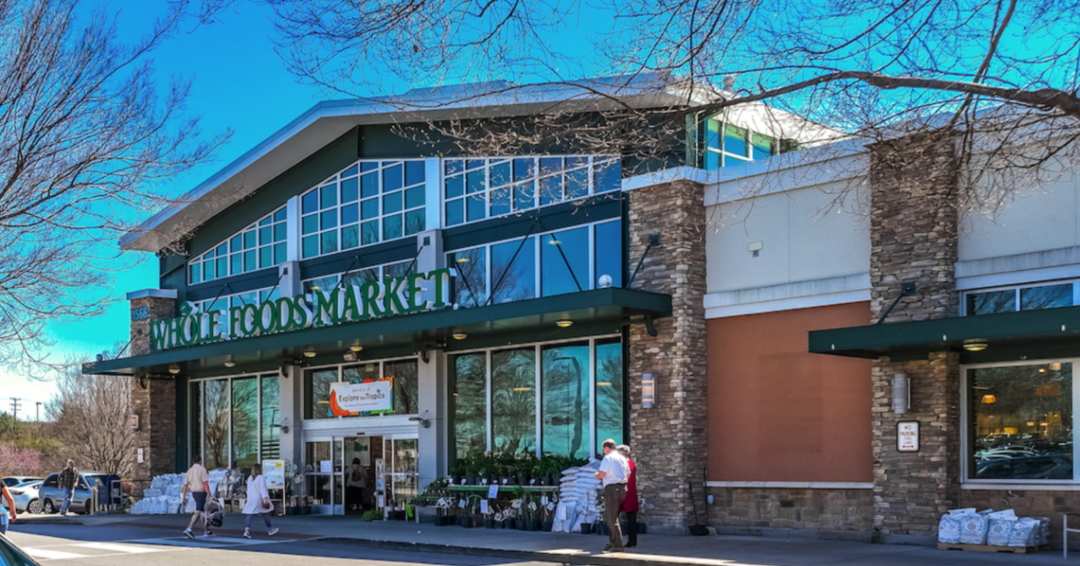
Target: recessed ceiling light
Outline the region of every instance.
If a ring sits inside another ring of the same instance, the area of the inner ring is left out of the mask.
[[[975,339],[973,340],[968,340],[964,342],[963,347],[966,351],[976,352],[984,350],[988,347],[987,341],[980,339]]]
[[[458,263],[466,263],[470,262],[470,258],[466,257],[459,257],[454,260]]]
[[[236,362],[235,361],[231,359],[227,359],[224,363],[225,367],[231,368],[236,366]]]
[[[308,350],[303,353],[304,357],[311,358],[315,357],[318,354],[314,351],[312,350]]]
[[[512,391],[522,392],[531,391],[531,388],[527,387],[517,387],[512,389],[514,390]]]
[[[557,326],[561,328],[567,328],[573,325],[573,321],[564,319],[565,320],[558,320],[556,323]]]
[[[179,373],[180,373],[180,368],[178,365],[174,364],[170,366],[168,370],[171,374],[175,375]]]
[[[597,385],[600,386],[611,386],[611,382],[597,382]]]
[[[548,244],[551,245],[559,245],[561,242],[558,240],[554,238],[548,241]]]
[[[456,333],[453,333],[452,336],[455,340],[463,340],[467,338],[468,334],[460,332]]]
[[[350,350],[354,352],[359,352],[363,350],[363,347],[358,345],[353,345],[355,346],[350,346]]]

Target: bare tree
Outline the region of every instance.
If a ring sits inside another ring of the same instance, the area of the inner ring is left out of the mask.
[[[76,460],[81,468],[127,477],[133,470],[136,435],[128,421],[132,413],[131,378],[101,375],[82,375],[80,365],[73,364],[55,378],[59,392],[49,404],[47,410],[54,423],[53,434],[65,447],[68,456]]]
[[[44,328],[51,322],[99,314],[108,298],[109,271],[123,269],[131,259],[121,261],[114,242],[148,212],[173,202],[164,182],[209,158],[224,136],[202,141],[197,119],[183,117],[190,82],[176,79],[162,89],[148,57],[185,19],[188,1],[174,2],[143,38],[128,46],[119,41],[115,19],[105,8],[74,0],[0,0],[0,361],[31,372],[45,357],[38,352],[48,341]],[[216,4],[208,3],[199,16],[212,12]]]
[[[1080,62],[1080,2],[1067,1],[955,0],[950,2],[825,0],[795,4],[778,0],[612,0],[601,7],[553,0],[420,0],[398,3],[327,0],[266,0],[276,11],[280,53],[294,74],[333,92],[372,98],[420,113],[436,105],[481,102],[493,95],[534,102],[538,90],[528,84],[546,80],[562,93],[524,127],[510,120],[429,122],[426,126],[468,154],[508,154],[528,148],[568,145],[597,154],[618,153],[646,162],[669,156],[686,132],[687,117],[731,116],[746,111],[808,145],[836,140],[839,131],[856,143],[835,145],[835,151],[921,132],[943,131],[955,138],[959,162],[967,171],[954,198],[963,211],[994,212],[1021,188],[1055,174],[1080,152],[1080,100],[1077,96]],[[466,89],[418,91],[393,97],[388,89],[440,86],[449,83],[473,83]],[[660,90],[682,94],[682,102],[659,106],[639,103]],[[599,74],[620,76],[608,82],[574,80]],[[593,36],[583,48],[569,34]],[[789,120],[792,113],[809,121]]]

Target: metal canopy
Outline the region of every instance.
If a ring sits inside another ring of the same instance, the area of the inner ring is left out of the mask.
[[[955,351],[962,353],[962,362],[972,363],[1073,356],[1080,354],[1080,306],[889,324],[884,324],[814,331],[809,332],[809,352],[872,359],[887,356],[894,361],[925,359],[930,352]],[[964,351],[964,342],[981,339],[987,343],[987,348],[979,352]]]
[[[344,355],[353,344],[363,346],[359,360],[411,355],[433,349],[453,351],[619,332],[632,318],[649,319],[671,316],[671,296],[620,288],[608,288],[471,308],[447,309],[361,322],[350,323],[172,349],[124,358],[84,364],[83,373],[89,374],[169,376],[169,367],[176,363],[181,369],[180,374],[191,377],[271,371],[286,363],[312,365],[344,363]],[[560,329],[555,322],[560,320],[572,320],[574,325]],[[315,351],[316,357],[304,358],[304,351]],[[230,357],[236,366],[228,369],[224,364]],[[466,333],[468,338],[457,340],[452,335]]]

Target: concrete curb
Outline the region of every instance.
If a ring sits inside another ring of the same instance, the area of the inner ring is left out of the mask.
[[[584,566],[656,566],[660,564],[711,564],[722,565],[731,561],[716,561],[705,559],[692,559],[658,556],[654,558],[646,558],[642,555],[570,554],[560,554],[538,551],[524,551],[423,543],[418,543],[339,537],[321,537],[313,540],[334,544],[350,545],[387,550],[499,558],[526,561],[535,561]]]
[[[16,526],[21,525],[33,526],[34,525],[77,525],[81,526],[85,523],[73,518],[63,517],[47,517],[23,518],[19,517],[12,525]]]

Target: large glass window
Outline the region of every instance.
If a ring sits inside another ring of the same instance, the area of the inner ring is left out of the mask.
[[[260,385],[261,389],[260,400],[261,421],[260,442],[261,460],[280,458],[280,392],[278,375],[262,376]]]
[[[205,410],[205,417],[203,425],[204,435],[203,444],[205,452],[203,456],[205,466],[209,469],[225,468],[229,466],[229,416],[230,412],[229,395],[229,380],[214,380],[204,382]]]
[[[519,348],[492,352],[492,408],[493,448],[508,453],[535,452],[536,444],[536,355],[535,348]]]
[[[965,314],[969,316],[1009,312],[1046,309],[1071,306],[1075,304],[1074,282],[1047,285],[1027,286],[969,292],[965,293]]]
[[[362,417],[386,414],[404,415],[417,413],[418,393],[418,368],[416,359],[411,359],[383,362],[378,361],[364,362],[359,364],[305,371],[304,383],[305,393],[305,419],[335,418],[330,409],[330,394],[333,386],[339,383],[365,383],[389,377],[394,377],[392,396],[393,410],[357,413],[350,416]]]
[[[258,446],[258,421],[259,417],[258,394],[258,380],[254,377],[231,380],[231,405],[232,409],[231,426],[232,467],[246,468],[259,461]]]
[[[969,440],[968,477],[972,479],[1023,480],[1073,480],[1074,445],[1073,441],[1072,364],[1067,362],[1043,363],[967,369]]]
[[[451,459],[463,458],[471,451],[482,451],[487,449],[486,415],[487,411],[487,357],[485,352],[448,356],[448,385],[449,442],[452,447]]]
[[[542,452],[585,458],[589,456],[590,406],[590,387],[589,342],[580,342],[542,347]]]
[[[597,432],[595,450],[602,454],[602,442],[609,437],[619,443],[623,443],[624,404],[624,389],[622,347],[620,340],[616,338],[596,342],[596,403],[597,419],[596,424]]]
[[[209,251],[190,261],[188,265],[188,281],[193,285],[226,277],[275,266],[286,261],[286,244],[287,236],[286,209],[283,207],[258,221]]]
[[[500,303],[600,288],[608,279],[601,280],[605,274],[610,277],[610,286],[620,287],[622,283],[623,262],[621,222],[616,220],[486,245],[447,253],[447,264],[456,268],[460,274],[455,284],[456,302],[461,307],[483,306],[493,296],[492,302]],[[536,281],[539,273],[539,289]]]
[[[589,226],[547,234],[541,236],[541,274],[542,296],[550,296],[589,289]]]
[[[707,119],[699,127],[700,166],[708,170],[712,170],[747,162],[763,160],[777,154],[799,149],[798,143],[792,140],[780,140],[716,119]]]
[[[444,160],[443,192],[445,212],[444,222],[447,227],[513,213],[528,209],[616,190],[621,187],[621,166],[618,158],[614,156],[546,156],[538,157],[453,159]]]
[[[425,180],[426,168],[424,160],[394,160],[390,161],[360,161],[301,196],[301,250],[304,259],[413,235],[425,229]]]

